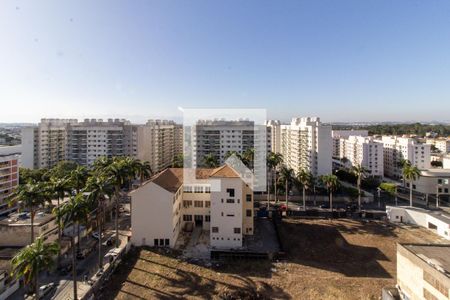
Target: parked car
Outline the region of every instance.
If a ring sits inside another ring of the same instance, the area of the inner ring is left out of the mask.
[[[39,290],[39,297],[42,297],[46,295],[51,292],[55,287],[56,289],[56,284],[54,282],[50,282],[52,283],[49,283],[40,287]]]
[[[99,236],[98,232],[93,232],[92,235],[92,237],[98,240],[99,240]],[[102,232],[102,238],[104,238],[104,234]]]
[[[282,211],[286,211],[287,209],[287,208],[286,204],[283,204],[279,206],[279,209]]]
[[[102,245],[107,246],[111,246],[116,240],[116,236],[114,235],[116,234],[112,235],[105,240],[102,244]]]

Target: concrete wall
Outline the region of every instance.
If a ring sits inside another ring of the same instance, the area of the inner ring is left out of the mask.
[[[131,215],[132,235],[131,240],[134,246],[146,245],[150,246],[154,246],[154,239],[170,239],[170,247],[174,247],[175,243],[174,237],[179,233],[175,234],[172,222],[173,218],[173,204],[174,194],[167,191],[152,182],[150,182],[131,193],[132,210]]]

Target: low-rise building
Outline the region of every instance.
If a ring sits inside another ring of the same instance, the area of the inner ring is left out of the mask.
[[[450,169],[424,169],[420,171],[422,175],[412,182],[412,186],[413,190],[426,195],[434,195],[438,194],[442,197],[448,197],[450,190]],[[409,189],[410,184],[406,181],[406,185]]]
[[[340,156],[341,149],[340,144],[340,140],[349,138],[351,136],[355,136],[368,137],[368,130],[332,130],[333,148],[332,156],[336,158]]]
[[[397,285],[402,299],[417,300],[421,299],[442,300],[446,300],[450,299],[450,245],[430,244],[397,244]]]
[[[407,207],[387,206],[386,211],[388,220],[393,223],[399,223],[410,224],[420,226],[428,229],[438,235],[446,239],[450,240],[450,215],[442,211],[432,211],[414,207]]]
[[[239,176],[238,172],[226,165],[215,169],[198,169],[194,170],[196,178],[195,184],[183,182],[185,168],[169,168],[156,175],[150,180],[137,189],[130,193],[132,204],[132,236],[131,240],[134,245],[165,246],[174,247],[181,230],[197,227],[210,232],[210,247],[220,249],[234,249],[242,247],[245,235],[253,235],[253,195],[252,191]]]
[[[0,247],[22,247],[30,244],[31,234],[31,219],[29,213],[21,212],[23,213],[16,213],[0,220]],[[58,239],[58,234],[56,218],[53,214],[38,212],[35,216],[33,224],[35,238],[41,236],[45,241],[52,242]]]

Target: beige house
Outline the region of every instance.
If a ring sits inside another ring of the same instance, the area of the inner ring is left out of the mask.
[[[424,244],[397,244],[397,285],[402,299],[416,300],[420,299],[445,300],[450,299],[450,245]]]
[[[190,229],[195,226],[210,231],[210,247],[221,249],[241,248],[243,244],[243,237],[253,234],[253,194],[251,190],[244,182],[236,171],[227,165],[214,169],[195,169],[196,182],[187,184],[183,182],[184,168],[168,168],[155,176],[143,185],[130,193],[132,204],[132,236],[131,240],[134,245],[163,246],[174,247],[181,230]]]

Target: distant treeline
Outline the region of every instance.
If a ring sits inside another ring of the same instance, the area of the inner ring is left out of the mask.
[[[412,123],[410,124],[389,124],[367,125],[332,125],[333,130],[348,130],[352,129],[357,130],[363,129],[364,130],[368,130],[371,135],[377,134],[380,135],[392,135],[415,134],[420,136],[424,136],[428,132],[434,132],[441,136],[450,136],[450,125],[443,125],[441,124],[435,125],[416,123]]]

